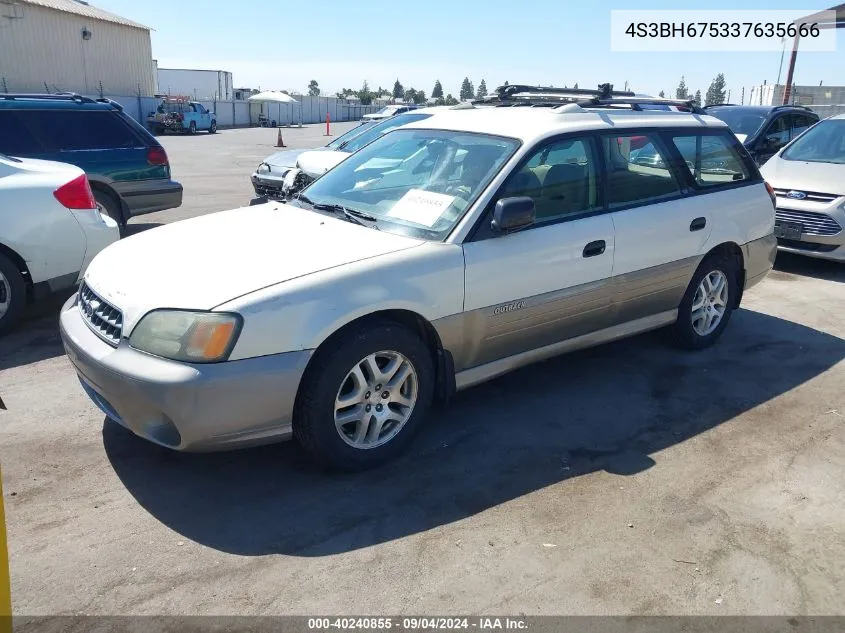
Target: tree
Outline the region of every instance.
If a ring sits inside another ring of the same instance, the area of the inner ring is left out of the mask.
[[[694,103],[699,106],[703,105],[702,104],[701,102],[702,100],[701,91],[697,90],[694,97]]]
[[[439,99],[443,99],[443,91],[441,83],[438,78],[435,83],[431,93],[432,98]]]
[[[397,78],[394,85],[392,95],[394,99],[402,99],[405,95],[405,90]]]
[[[482,79],[476,91],[475,98],[480,100],[487,96],[488,92],[485,80]]]
[[[410,87],[404,90],[404,96],[405,100],[410,101],[416,103],[417,93],[416,89]]]
[[[659,93],[659,97],[661,98],[665,98],[665,93],[662,89]]]
[[[726,83],[724,75],[725,74],[719,73],[712,82],[705,95],[706,105],[716,104],[725,102],[725,87]]]
[[[320,96],[320,89],[316,80],[312,79],[308,85],[308,94],[313,97]]]
[[[422,104],[426,102],[426,93],[422,90],[418,90],[420,91],[416,91],[416,93],[413,99],[414,103],[417,104]]]
[[[365,79],[362,86],[362,88],[358,91],[357,95],[360,100],[361,105],[370,105],[374,97],[373,93],[369,90],[368,83]]]
[[[577,90],[578,88],[579,90],[579,86],[577,82],[575,83],[573,88]]]
[[[689,99],[689,93],[685,81],[684,76],[682,76],[679,84],[676,90],[676,99]]]
[[[460,102],[459,101],[453,97],[450,92],[446,97],[444,101],[444,105],[456,105]]]
[[[465,77],[462,83],[459,94],[460,99],[463,100],[472,99],[474,96],[474,89],[469,79]]]

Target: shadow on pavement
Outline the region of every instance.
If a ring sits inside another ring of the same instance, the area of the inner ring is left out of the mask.
[[[0,371],[41,361],[63,355],[64,351],[59,334],[58,321],[60,311],[67,298],[73,294],[73,288],[52,296],[29,307],[22,323],[9,333],[0,338]]]
[[[125,228],[123,238],[128,237],[163,225],[163,223],[157,222],[143,222],[133,223],[129,222]]]
[[[658,332],[546,361],[459,394],[447,408],[434,411],[406,456],[377,470],[354,475],[327,474],[316,469],[294,443],[236,452],[200,455],[181,454],[156,447],[106,420],[102,437],[108,458],[127,489],[147,511],[172,529],[201,544],[227,552],[245,555],[277,553],[307,557],[336,554],[400,538],[459,520],[544,487],[597,470],[630,475],[655,466],[653,454],[713,428],[816,377],[845,357],[844,340],[798,324],[744,309],[736,312],[724,338],[713,348],[697,353],[678,351],[664,344]]]
[[[783,280],[784,276],[777,274],[778,272],[814,278],[822,280],[845,283],[845,263],[841,263],[804,256],[786,252],[778,252],[775,263],[774,270],[775,277]]]

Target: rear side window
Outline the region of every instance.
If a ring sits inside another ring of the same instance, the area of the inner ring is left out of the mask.
[[[610,208],[650,202],[656,202],[680,195],[681,187],[669,167],[671,162],[656,135],[642,135],[608,136],[603,138],[603,146],[607,164],[608,190],[608,202]]]
[[[708,187],[722,185],[733,182],[749,180],[749,173],[740,156],[734,147],[733,137],[726,134],[717,135],[677,135],[672,137],[673,143],[678,150],[695,181],[700,187]]]
[[[40,140],[46,151],[71,151],[139,147],[144,145],[133,131],[116,113],[111,111],[59,110],[23,110],[17,112],[20,121],[26,127]]]
[[[44,150],[40,145],[37,139],[30,131],[30,130],[22,125],[17,116],[17,112],[8,110],[0,110],[0,152],[11,156],[35,154],[39,153]]]

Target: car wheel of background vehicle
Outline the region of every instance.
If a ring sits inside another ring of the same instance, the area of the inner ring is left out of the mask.
[[[120,203],[110,194],[98,189],[94,189],[93,192],[99,211],[109,216],[117,222],[119,228],[120,236],[124,237],[126,226],[126,221],[122,212]]]
[[[679,346],[689,349],[702,349],[712,344],[721,336],[729,321],[734,308],[737,289],[738,267],[733,259],[725,256],[711,256],[704,260],[697,270],[679,306],[678,319],[671,329],[674,342]]]
[[[196,134],[197,129],[196,127],[196,123],[193,121],[190,122],[189,130],[189,134],[194,135],[192,134]]]
[[[434,367],[430,351],[417,335],[402,325],[389,321],[376,321],[353,325],[322,346],[316,353],[301,384],[294,416],[294,435],[303,447],[324,466],[341,470],[361,470],[379,465],[400,453],[412,438],[429,408],[434,390]]]
[[[215,120],[212,120],[209,130],[210,135],[211,134],[215,134],[217,130],[217,124]]]
[[[16,265],[0,252],[0,335],[10,330],[20,319],[23,313],[26,300],[26,285]]]

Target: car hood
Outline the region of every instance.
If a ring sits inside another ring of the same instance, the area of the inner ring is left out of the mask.
[[[240,296],[263,288],[334,267],[420,245],[422,241],[375,230],[327,215],[280,203],[260,205],[216,213],[155,228],[124,239],[112,244],[95,257],[85,273],[85,282],[101,297],[123,311],[124,333],[128,334],[141,317],[152,309],[165,308],[208,310]]]
[[[301,153],[297,160],[296,166],[305,173],[313,178],[318,178],[348,157],[351,154],[341,151],[308,151]]]
[[[763,176],[774,188],[783,189],[833,194],[841,196],[845,194],[845,164],[785,160],[776,155],[764,164],[760,170]]]
[[[265,158],[263,162],[275,167],[280,167],[291,168],[295,166],[298,158],[303,152],[303,149],[292,149],[290,150],[276,152]],[[308,151],[323,151],[329,149],[324,147],[323,147]]]

